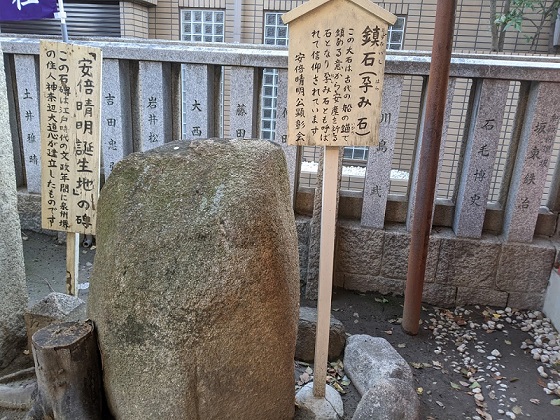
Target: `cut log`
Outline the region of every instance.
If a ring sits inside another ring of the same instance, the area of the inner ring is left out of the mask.
[[[57,420],[102,419],[102,385],[100,359],[93,324],[90,320],[85,322],[69,322],[50,325],[36,332],[32,338],[33,353],[37,378],[38,392],[36,403],[30,413],[31,418],[53,418]]]

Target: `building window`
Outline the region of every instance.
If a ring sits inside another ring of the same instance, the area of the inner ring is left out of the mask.
[[[275,138],[277,97],[278,71],[275,69],[265,69],[263,72],[262,100],[261,127],[261,138],[271,140]],[[284,12],[266,12],[264,24],[264,39],[263,41],[265,45],[284,46],[288,46],[288,27],[282,22],[281,17]]]
[[[182,10],[181,17],[181,39],[185,41],[200,42],[224,42],[224,11],[216,10],[192,9]]]
[[[181,40],[195,42],[224,42],[224,30],[225,12],[221,10],[187,9],[181,10]],[[182,69],[182,128],[183,138],[186,137],[187,130],[186,111],[190,105],[186,103],[186,92],[188,88],[186,81],[186,68],[183,64]],[[223,112],[220,112],[220,118],[223,118]],[[222,85],[219,91],[223,92]],[[223,86],[223,74],[221,83]]]
[[[403,47],[406,18],[400,15],[394,25],[388,27],[388,44],[386,48],[396,50],[401,50]]]

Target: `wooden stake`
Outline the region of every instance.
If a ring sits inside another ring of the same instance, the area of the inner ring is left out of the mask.
[[[339,155],[339,147],[327,146],[324,152],[322,198],[321,223],[318,300],[318,314],[315,349],[313,393],[316,398],[325,398],[329,340],[333,272],[336,222]]]
[[[66,293],[70,295],[77,296],[79,257],[79,240],[80,234],[78,233],[68,232],[66,239],[66,287]]]
[[[104,418],[102,412],[102,379],[100,358],[92,321],[84,322],[70,322],[58,324],[53,324],[38,331],[32,337],[33,352],[37,377],[38,395],[35,404],[28,415],[29,419],[40,419],[53,418],[59,420],[70,420],[81,419],[100,420]]]

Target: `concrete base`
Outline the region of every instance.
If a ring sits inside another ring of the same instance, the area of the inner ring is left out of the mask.
[[[550,318],[553,324],[557,330],[560,330],[560,276],[556,270],[551,273],[549,285],[546,294],[544,303],[543,310],[547,317]]]

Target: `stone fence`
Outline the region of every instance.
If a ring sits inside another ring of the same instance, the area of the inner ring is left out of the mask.
[[[560,143],[557,126],[560,119],[560,58],[455,54],[452,59],[440,167],[453,163],[452,175],[447,175],[451,193],[436,202],[424,300],[442,305],[475,303],[540,308],[555,259],[558,214],[560,210],[560,178],[556,165]],[[253,138],[261,136],[260,122],[263,105],[262,92],[263,69],[278,69],[274,95],[275,111],[275,140],[286,152],[300,236],[300,266],[307,297],[315,297],[318,266],[318,226],[320,190],[298,186],[301,155],[295,148],[286,145],[287,50],[253,45],[203,44],[169,41],[110,39],[83,39],[75,42],[103,49],[102,124],[102,175],[108,178],[115,163],[133,151],[144,151],[178,138],[236,137]],[[335,283],[348,289],[403,294],[406,275],[409,231],[416,188],[420,163],[412,152],[405,195],[391,192],[393,163],[400,158],[399,132],[412,137],[415,151],[421,143],[421,126],[403,126],[401,117],[410,110],[410,92],[403,91],[403,85],[411,76],[422,79],[417,119],[422,122],[424,94],[431,56],[424,52],[389,51],[387,57],[379,146],[370,148],[365,167],[363,191],[340,191]],[[23,228],[39,230],[40,138],[38,72],[39,40],[34,38],[0,37],[6,63],[11,122],[22,224]],[[460,88],[463,92],[462,119],[452,135],[448,127],[455,123],[454,98]],[[453,135],[457,143],[451,155],[446,146]],[[491,197],[490,189],[499,191]]]

